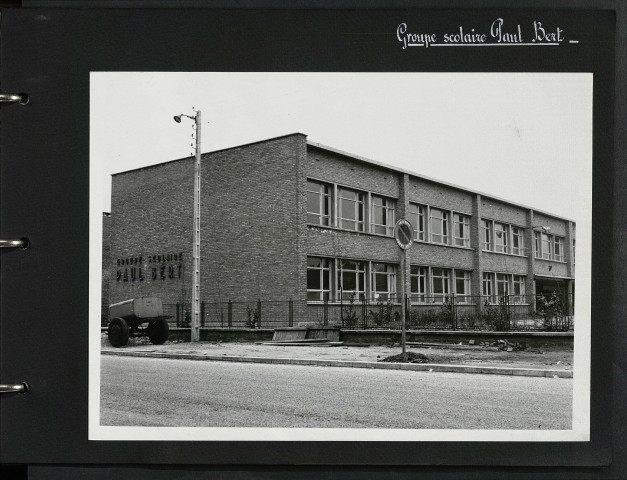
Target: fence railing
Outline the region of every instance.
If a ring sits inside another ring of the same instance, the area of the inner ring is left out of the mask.
[[[406,301],[406,329],[494,330],[503,331],[515,330],[566,331],[574,329],[573,300],[572,295],[545,295],[461,296],[407,296]],[[347,329],[401,329],[400,323],[402,306],[400,297],[375,300],[352,300],[312,302],[287,300],[283,301],[257,300],[251,301],[201,302],[201,327],[244,328],[273,328],[297,326],[304,323],[326,326],[337,326]],[[163,304],[164,314],[173,316],[169,323],[173,327],[189,328],[191,321],[191,304],[187,303]]]

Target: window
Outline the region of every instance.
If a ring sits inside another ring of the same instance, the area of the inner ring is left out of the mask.
[[[330,299],[331,289],[331,277],[332,271],[331,267],[332,259],[313,257],[307,257],[307,301],[321,301]]]
[[[449,283],[450,277],[449,270],[445,269],[437,268],[432,268],[432,290],[434,301],[444,301],[449,296],[450,292]]]
[[[430,208],[430,223],[431,241],[435,243],[441,243],[448,244],[448,212],[435,208]]]
[[[410,203],[409,205],[408,218],[414,230],[415,236],[415,240],[421,241],[425,241],[426,234],[425,229],[425,215],[426,207],[422,205],[418,205]]]
[[[494,274],[490,273],[484,272],[482,278],[482,294],[487,297],[486,300],[487,302],[494,303],[495,300],[493,292]]]
[[[564,239],[560,237],[554,237],[554,260],[559,261],[564,261]]]
[[[496,292],[499,298],[509,295],[509,275],[505,274],[496,274],[496,288],[497,288]]]
[[[328,226],[331,224],[331,186],[310,180],[307,180],[307,221],[314,224]]]
[[[426,296],[427,292],[426,288],[427,272],[428,271],[427,267],[417,266],[412,265],[410,268],[411,302],[417,302],[424,303],[426,300]]]
[[[491,230],[492,222],[488,220],[482,220],[482,249],[488,251],[492,249],[492,239]]]
[[[339,203],[339,227],[346,229],[364,232],[364,194],[360,192],[340,188],[338,191]]]
[[[466,303],[470,301],[471,289],[471,273],[468,271],[455,270],[455,292],[457,299],[458,303]]]
[[[468,216],[456,213],[455,212],[453,216],[454,220],[454,245],[459,246],[470,247],[470,220]]]
[[[394,300],[396,289],[396,267],[392,265],[380,263],[372,263],[372,296],[374,300]]]
[[[512,226],[511,229],[512,236],[512,240],[511,253],[514,255],[524,255],[523,238],[523,230],[518,227]]]
[[[513,286],[512,295],[510,298],[510,303],[521,304],[525,303],[525,277],[518,275],[513,275]]]
[[[547,259],[551,260],[553,255],[552,252],[552,236],[545,233],[541,233],[541,245],[542,257],[540,258]]]
[[[564,243],[564,237],[559,237],[542,232],[537,231],[534,233],[535,237],[535,257],[538,258],[563,262],[565,260]],[[574,249],[574,242],[573,247]]]
[[[535,249],[534,254],[535,258],[542,258],[541,253],[541,236],[540,232],[536,231],[534,232],[535,240]]]
[[[372,195],[372,224],[371,231],[375,233],[392,236],[394,231],[394,209],[395,201]]]
[[[363,300],[365,297],[365,270],[366,272],[365,262],[357,261],[342,260],[340,263],[340,289],[342,300],[350,300],[353,295],[356,300]]]
[[[494,222],[494,243],[495,251],[499,253],[508,253],[508,242],[509,230],[508,225],[503,224]]]

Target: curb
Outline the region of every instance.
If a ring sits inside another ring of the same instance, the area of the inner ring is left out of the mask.
[[[101,350],[102,355],[172,359],[179,359],[213,361],[256,363],[319,366],[359,368],[418,371],[499,375],[558,378],[573,378],[573,371],[517,368],[432,364],[394,363],[329,360],[301,359],[255,357],[206,355],[202,354],[129,351],[111,350]]]

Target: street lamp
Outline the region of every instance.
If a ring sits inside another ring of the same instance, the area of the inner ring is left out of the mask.
[[[182,117],[186,117],[194,120],[196,128],[195,174],[194,175],[194,207],[193,230],[193,260],[192,283],[192,307],[191,330],[191,342],[199,342],[200,314],[200,302],[199,298],[200,294],[200,199],[201,141],[201,112],[196,110],[196,116],[191,116],[183,114],[173,117],[175,122],[181,123]]]

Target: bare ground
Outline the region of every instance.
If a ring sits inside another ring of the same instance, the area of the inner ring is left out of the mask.
[[[201,342],[193,344],[188,342],[173,343],[169,342],[161,346],[152,345],[145,339],[131,339],[128,346],[122,349],[175,353],[193,353],[211,355],[240,356],[271,358],[288,358],[379,362],[386,358],[401,353],[401,346],[336,346],[332,347],[316,346],[286,346],[266,345],[244,342]],[[569,371],[573,370],[573,350],[566,347],[536,348],[529,348],[525,350],[504,351],[492,346],[442,344],[427,346],[409,346],[406,351],[425,355],[428,359],[428,363],[441,364],[472,365],[492,366],[509,368],[555,369]],[[102,339],[102,348],[111,348],[104,333]]]

